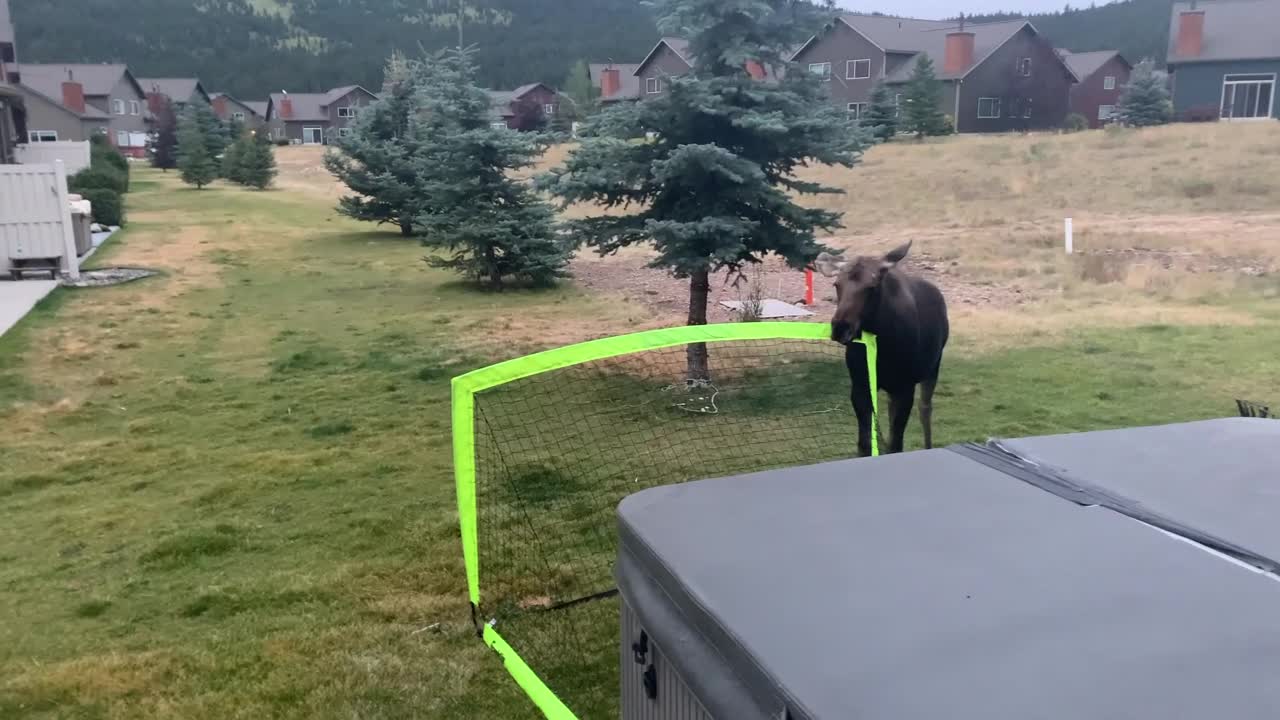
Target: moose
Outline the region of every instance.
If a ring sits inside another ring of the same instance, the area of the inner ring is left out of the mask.
[[[849,260],[824,252],[815,260],[815,267],[825,276],[834,278],[838,305],[831,321],[831,339],[846,346],[845,359],[851,382],[851,400],[858,424],[858,451],[861,456],[870,456],[873,406],[864,345],[855,341],[864,330],[877,336],[877,384],[890,395],[890,453],[902,452],[904,434],[913,407],[916,384],[920,385],[920,415],[926,448],[932,448],[932,401],[949,332],[946,304],[942,292],[929,281],[907,275],[896,267],[907,255],[911,247],[911,241],[880,257],[859,256]]]

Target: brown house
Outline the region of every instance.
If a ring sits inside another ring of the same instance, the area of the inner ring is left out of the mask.
[[[265,114],[265,123],[272,138],[298,144],[327,144],[350,134],[352,125],[361,110],[377,99],[376,95],[357,85],[334,88],[326,93],[272,93],[269,97]]]
[[[640,94],[640,81],[636,74],[640,64],[600,63],[591,63],[589,67],[589,74],[594,86],[598,88],[600,101],[606,103],[638,99]]]
[[[224,122],[237,122],[253,132],[258,132],[266,125],[265,115],[267,102],[242,101],[225,93],[213,93],[210,97],[211,105],[216,116]]]
[[[688,40],[676,37],[662,37],[633,73],[636,79],[637,95],[640,99],[666,93],[666,82],[673,77],[678,77],[688,73],[693,67],[693,60],[689,50]]]
[[[534,130],[552,121],[570,101],[552,88],[542,83],[526,84],[512,91],[490,91],[492,124],[496,126],[501,125],[514,130]]]
[[[1116,50],[1081,53],[1073,53],[1060,49],[1059,53],[1080,81],[1070,89],[1070,111],[1081,115],[1087,119],[1091,128],[1100,128],[1115,112],[1123,88],[1128,82],[1133,66]]]
[[[977,24],[849,14],[838,17],[797,51],[791,59],[830,84],[831,99],[857,120],[868,110],[871,92],[877,82],[886,82],[898,101],[919,57],[930,57],[944,86],[940,109],[953,119],[957,132],[998,132],[1059,128],[1069,111],[1070,89],[1077,79],[1059,55],[1031,23],[1021,20]]]

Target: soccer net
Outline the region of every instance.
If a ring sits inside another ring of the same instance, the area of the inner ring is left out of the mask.
[[[460,522],[470,597],[478,630],[540,709],[552,718],[618,716],[618,608],[611,571],[616,551],[615,507],[625,496],[653,486],[851,457],[856,454],[857,425],[851,406],[844,348],[830,341],[826,324],[765,322],[671,328],[593,341],[508,361],[455,378],[453,392],[454,455]],[[875,339],[867,335],[858,347],[865,351],[874,387]]]

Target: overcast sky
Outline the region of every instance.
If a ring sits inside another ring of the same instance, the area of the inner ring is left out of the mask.
[[[1001,11],[1025,13],[1040,12],[1051,10],[1061,10],[1066,4],[1065,0],[878,0],[837,0],[838,5],[856,12],[883,12],[903,16],[930,19],[939,19],[957,16],[961,11],[968,14]],[[1072,6],[1086,5],[1089,3],[1077,1]]]

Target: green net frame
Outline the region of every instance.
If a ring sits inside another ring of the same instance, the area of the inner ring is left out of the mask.
[[[452,416],[453,456],[459,521],[468,591],[474,622],[483,641],[501,657],[507,671],[543,714],[553,720],[578,720],[576,716],[490,623],[484,622],[479,616],[481,601],[479,537],[477,517],[477,472],[475,394],[524,378],[584,363],[652,350],[699,343],[763,340],[830,340],[830,328],[826,323],[759,322],[755,323],[729,323],[659,329],[590,341],[537,353],[496,364],[452,378]],[[875,335],[864,333],[858,342],[865,346],[873,411],[872,454],[879,455],[877,379],[876,368],[877,347]]]

